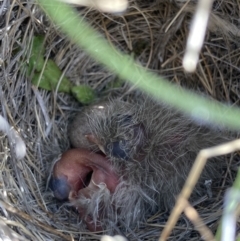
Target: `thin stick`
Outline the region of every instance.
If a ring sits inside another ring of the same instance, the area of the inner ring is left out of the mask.
[[[240,140],[236,140],[214,147],[205,149],[200,151],[196,159],[187,179],[183,188],[176,202],[176,204],[172,211],[170,216],[162,233],[160,237],[159,241],[165,241],[168,237],[171,231],[174,227],[185,206],[184,202],[182,200],[186,199],[187,200],[190,196],[194,187],[196,184],[198,180],[207,161],[207,159],[213,157],[228,154],[235,151],[240,149]]]
[[[201,238],[207,241],[216,241],[210,229],[205,225],[195,208],[193,208],[187,200],[184,200],[184,201],[186,204],[186,206],[184,210],[185,215],[189,218],[194,225],[195,227],[201,235],[202,236]]]

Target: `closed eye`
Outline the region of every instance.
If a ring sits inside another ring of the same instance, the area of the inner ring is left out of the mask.
[[[122,159],[127,160],[129,159],[129,152],[128,145],[127,141],[123,140],[119,140],[121,141],[116,141],[108,144],[106,147],[107,151],[111,156]]]

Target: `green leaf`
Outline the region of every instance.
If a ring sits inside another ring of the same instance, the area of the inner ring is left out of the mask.
[[[84,85],[79,85],[81,86],[76,86],[72,87],[71,91],[72,91],[73,96],[80,102],[84,104],[88,104],[92,102],[95,98],[96,97],[94,92],[92,88],[88,86]]]
[[[33,70],[40,72],[42,69],[44,65],[44,54],[45,50],[44,45],[44,36],[34,36],[33,41],[31,52],[29,60],[28,72],[28,76],[30,76]]]
[[[43,71],[41,79],[39,80],[41,73],[35,73],[32,79],[32,83],[37,86],[47,90],[56,90],[57,88],[58,92],[61,92],[70,93],[70,91],[72,86],[70,81],[65,77],[63,77],[60,83],[59,82],[60,79],[62,75],[62,73],[58,66],[57,66],[53,60],[48,60],[46,64],[45,68]]]

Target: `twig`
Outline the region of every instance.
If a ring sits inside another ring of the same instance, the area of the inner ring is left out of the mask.
[[[189,218],[194,225],[195,227],[199,232],[204,240],[209,241],[215,241],[215,239],[211,231],[203,222],[198,213],[190,204],[187,200],[182,200],[184,201],[186,206],[185,207],[184,211],[185,215]]]
[[[174,209],[173,209],[164,229],[160,237],[159,241],[165,241],[168,237],[171,231],[174,227],[179,217],[183,210],[184,210],[185,206],[184,202],[181,201],[185,199],[187,200],[191,194],[193,189],[197,182],[207,161],[208,158],[214,157],[222,155],[228,154],[235,151],[240,149],[240,140],[236,140],[231,142],[214,147],[201,150],[196,159],[187,179],[183,188],[176,202]]]

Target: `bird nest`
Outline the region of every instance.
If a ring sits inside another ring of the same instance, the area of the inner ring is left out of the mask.
[[[77,213],[73,208],[56,201],[47,186],[52,164],[58,155],[69,148],[69,143],[67,135],[67,124],[72,114],[81,111],[81,105],[72,95],[50,91],[35,87],[32,83],[27,71],[34,36],[44,35],[45,40],[44,59],[52,59],[73,85],[88,85],[96,92],[95,102],[104,97],[115,94],[122,95],[128,91],[128,84],[120,81],[119,86],[119,77],[94,60],[85,52],[73,43],[54,26],[44,14],[38,5],[30,0],[24,2],[19,0],[11,1],[2,0],[0,7],[0,36],[1,40],[0,53],[1,68],[0,73],[0,112],[3,118],[0,125],[8,123],[13,128],[1,127],[0,138],[0,157],[1,161],[0,184],[0,210],[1,240],[33,240],[79,240],[100,239],[102,233],[94,233],[87,231]],[[102,13],[86,8],[77,8],[78,12],[98,31],[106,38],[109,43],[125,53],[130,55],[143,66],[164,77],[174,84],[196,91],[219,101],[233,105],[239,105],[240,90],[239,85],[239,39],[240,35],[239,24],[240,7],[237,0],[229,1],[214,1],[204,44],[200,54],[200,60],[196,71],[191,74],[185,72],[182,66],[182,61],[190,26],[191,20],[195,10],[195,1],[152,0],[152,1],[137,0],[131,1],[127,12],[120,16]],[[229,167],[223,175],[216,196],[207,200],[197,200],[196,209],[206,225],[215,233],[220,221],[224,191],[232,185],[237,166],[237,154],[232,154],[228,159]],[[125,235],[130,240],[157,240],[168,219],[168,213],[157,213],[138,228],[133,230],[129,229]],[[175,227],[169,240],[200,240],[200,235],[197,230],[183,215]],[[24,158],[20,158],[13,149],[18,145],[19,137],[23,140],[26,146],[26,154]],[[118,233],[121,234],[121,226]]]

